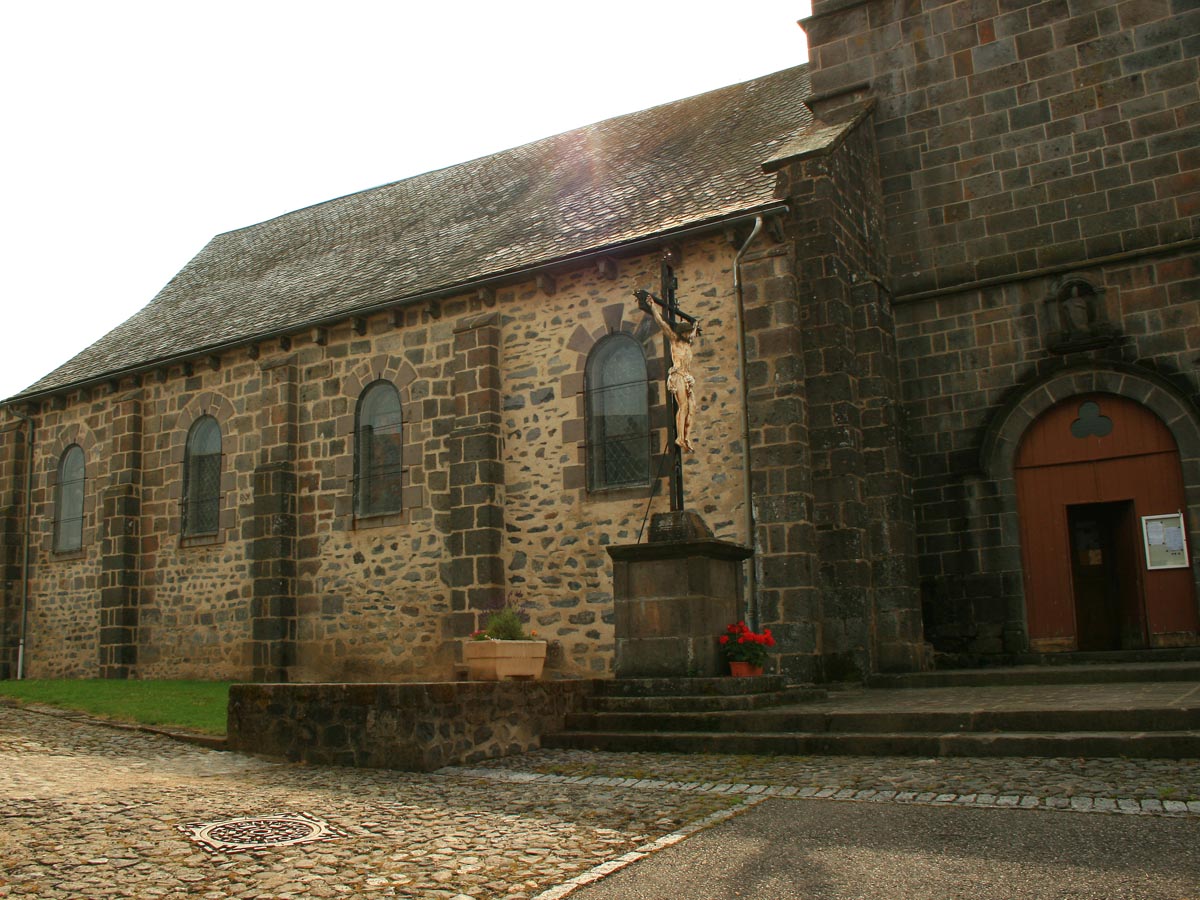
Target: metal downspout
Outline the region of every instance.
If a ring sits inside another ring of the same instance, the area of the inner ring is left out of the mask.
[[[749,408],[749,395],[743,293],[740,271],[741,259],[763,229],[763,217],[758,215],[750,234],[735,256],[733,270],[738,332],[738,348],[741,371],[743,465],[744,502],[748,542],[752,549],[756,549],[756,527],[753,503]],[[757,587],[758,581],[757,573],[760,557],[757,552],[752,556],[747,576],[747,602],[753,627],[761,627]]]
[[[27,429],[27,453],[25,469],[25,510],[23,519],[21,579],[22,589],[19,628],[17,671],[16,678],[21,681],[24,677],[24,670],[29,584],[29,566],[32,505],[32,479],[34,464],[34,420],[10,406],[8,411],[25,422]]]

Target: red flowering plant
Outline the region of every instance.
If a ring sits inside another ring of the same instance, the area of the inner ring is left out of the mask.
[[[775,646],[775,641],[769,628],[757,633],[750,630],[744,621],[728,624],[724,634],[720,635],[718,640],[725,658],[729,661],[741,661],[760,667],[765,664],[769,647]]]

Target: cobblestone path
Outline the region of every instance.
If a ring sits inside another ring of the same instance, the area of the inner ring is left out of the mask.
[[[564,897],[571,889],[769,796],[837,796],[880,802],[970,802],[979,805],[1021,805],[1022,798],[1066,798],[1067,816],[1075,809],[1193,817],[1200,821],[1200,761],[951,759],[947,760],[690,756],[546,751],[428,775],[290,765],[199,749],[166,738],[23,710],[0,707],[0,897],[77,898],[234,898],[385,897],[478,900]],[[325,828],[310,842],[241,849],[196,840],[205,824],[289,815],[285,836],[269,820],[218,828],[252,843],[256,836],[304,837],[309,819]]]
[[[710,814],[739,805],[740,798],[586,786],[509,784],[475,778],[285,765],[195,748],[163,738],[13,709],[0,709],[0,897],[75,898],[282,898],[301,897],[527,898]],[[208,852],[179,830],[179,826],[287,813],[313,816],[346,835],[325,841],[236,852]]]
[[[601,783],[615,778],[654,781],[727,789],[736,785],[738,793],[760,793],[768,787],[771,795],[852,798],[857,794],[870,794],[857,799],[897,799],[902,803],[931,793],[942,802],[978,803],[978,797],[1011,797],[1039,799],[1039,806],[1159,814],[1200,815],[1200,760],[1128,759],[957,758],[869,757],[835,756],[813,757],[623,753],[600,753],[572,750],[547,750],[482,763],[476,771],[497,773],[512,772],[527,780],[530,773],[570,783]]]

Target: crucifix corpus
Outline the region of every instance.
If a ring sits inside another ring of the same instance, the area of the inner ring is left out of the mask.
[[[667,390],[675,400],[675,433],[674,442],[681,451],[692,452],[694,448],[690,438],[696,409],[695,388],[695,378],[689,370],[695,346],[701,334],[701,330],[698,319],[683,312],[676,306],[644,290],[634,292],[640,308],[651,314],[666,337],[672,363],[667,374]],[[664,318],[658,307],[667,311],[669,318]],[[675,321],[676,317],[683,321]]]
[[[669,426],[669,438],[679,450],[673,456],[674,462],[671,475],[671,509],[677,513],[683,511],[683,486],[682,453],[692,451],[691,433],[696,410],[695,379],[690,370],[694,349],[701,332],[699,320],[679,309],[674,301],[674,279],[668,267],[664,263],[664,300],[645,290],[637,290],[634,294],[641,309],[651,314],[663,332],[672,364],[667,373],[666,386],[674,401],[675,415]],[[665,319],[660,308],[666,312]]]

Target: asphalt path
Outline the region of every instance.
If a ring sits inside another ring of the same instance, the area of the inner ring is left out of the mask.
[[[729,898],[843,900],[942,900],[948,898],[967,900],[1134,900],[1195,900],[1200,897],[1200,820],[1039,810],[975,809],[920,805],[773,799],[571,894],[571,900],[722,900]]]

